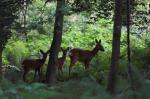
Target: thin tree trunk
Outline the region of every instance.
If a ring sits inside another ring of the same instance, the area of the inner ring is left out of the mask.
[[[27,2],[28,1],[24,0],[24,4],[23,7],[24,5],[23,18],[23,28],[24,30],[23,31],[25,35],[26,41],[28,41],[28,38],[27,32],[26,28],[27,30],[26,25],[26,23],[27,19],[26,21],[27,8]]]
[[[131,66],[130,61],[131,63],[130,50],[130,0],[127,0],[127,4],[126,2],[127,6],[127,49],[128,63],[128,71],[130,78],[132,84],[133,80],[133,79]]]
[[[115,0],[115,11],[114,20],[113,35],[112,48],[112,52],[111,63],[110,70],[108,78],[107,91],[112,94],[115,94],[116,90],[116,86],[117,74],[117,69],[119,64],[120,48],[120,39],[121,35],[122,19],[122,14],[121,16],[122,12],[121,14],[122,8],[122,0]]]
[[[49,60],[47,69],[46,78],[46,82],[52,84],[56,81],[56,62],[58,58],[58,54],[60,47],[62,39],[63,22],[64,18],[63,8],[65,1],[66,0],[57,0],[56,16],[55,18],[54,33],[53,39],[50,50]]]
[[[2,79],[2,44],[0,44],[0,83]]]
[[[127,21],[126,19],[127,23],[127,49],[128,63],[128,73],[131,83],[131,88],[134,92],[135,91],[135,87],[134,84],[135,86],[134,82],[133,73],[131,66],[131,60],[130,47],[130,19],[131,9],[130,5],[131,7],[131,1],[129,0],[127,0],[126,6],[127,8],[127,13],[126,11],[127,17]],[[136,99],[136,95],[134,93],[133,95],[133,99]]]

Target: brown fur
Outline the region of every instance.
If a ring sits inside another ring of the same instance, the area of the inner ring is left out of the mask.
[[[75,48],[70,51],[70,55],[69,55],[71,62],[70,61],[69,72],[69,76],[71,72],[71,69],[75,64],[78,60],[79,61],[83,63],[84,63],[85,67],[85,69],[89,68],[90,61],[91,61],[93,57],[97,54],[99,50],[104,51],[104,49],[102,45],[101,44],[101,40],[97,41],[99,40],[96,40],[96,44],[95,48],[92,49],[94,50],[89,51],[91,50],[85,50],[77,48]]]
[[[66,59],[67,53],[67,52],[69,49],[70,48],[65,49],[61,48],[61,49],[63,53],[62,57],[58,58],[57,67],[58,65],[58,73],[60,71],[62,73],[63,66]]]
[[[39,51],[42,53],[43,57],[40,59],[26,59],[22,62],[22,66],[24,71],[23,76],[23,80],[25,81],[26,80],[26,76],[29,71],[31,70],[35,70],[34,79],[36,78],[36,74],[38,71],[39,79],[40,81],[40,76],[41,68],[45,62],[47,57],[47,55],[49,52],[48,50],[45,54],[42,50]]]

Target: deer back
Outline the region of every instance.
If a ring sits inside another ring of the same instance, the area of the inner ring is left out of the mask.
[[[73,59],[75,58],[75,60],[84,61],[89,61],[97,54],[99,50],[104,51],[104,49],[102,45],[101,44],[101,40],[97,41],[99,40],[95,40],[96,44],[94,48],[91,50],[86,50],[78,48],[73,48],[75,49],[70,50],[70,52],[69,56]]]
[[[42,55],[42,58],[40,59],[25,59],[22,63],[23,68],[30,69],[40,68],[44,63],[47,57],[48,52],[49,54],[49,49],[45,54],[41,49],[40,51]]]
[[[62,57],[58,58],[58,63],[57,61],[58,66],[61,66],[59,67],[63,66],[64,63],[66,59],[67,53],[67,52],[69,49],[69,47],[65,49],[61,47],[61,49],[63,53]]]

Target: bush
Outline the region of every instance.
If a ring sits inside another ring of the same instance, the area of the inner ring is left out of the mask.
[[[5,60],[9,61],[8,62],[7,64],[11,64],[16,66],[20,66],[23,59],[27,58],[29,55],[29,51],[27,47],[26,48],[26,43],[22,41],[14,41],[10,40],[7,45],[4,51]]]
[[[1,82],[0,85],[1,85],[0,90],[0,98],[3,99],[39,99],[75,99],[100,99],[98,98],[105,99],[117,99],[114,97],[109,95],[105,92],[104,88],[100,86],[95,82],[91,80],[91,79],[87,77],[88,78],[83,78],[79,80],[75,79],[67,81],[69,82],[61,83],[57,84],[57,86],[49,87],[44,84],[36,83],[29,84],[19,83],[13,84],[6,80],[3,80],[2,84]]]

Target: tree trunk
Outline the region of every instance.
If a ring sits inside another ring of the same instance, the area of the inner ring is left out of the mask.
[[[0,44],[0,83],[2,79],[2,44]]]
[[[49,60],[47,69],[46,78],[46,82],[52,84],[56,81],[56,62],[58,58],[58,54],[60,47],[62,39],[63,22],[64,18],[63,5],[64,7],[65,0],[57,0],[56,16],[55,18],[54,33],[53,39],[50,50]]]
[[[27,13],[27,1],[25,0],[24,1],[23,7],[24,5],[23,12],[23,32],[25,36],[26,41],[28,41],[28,38],[27,31],[26,28],[27,30],[26,25],[27,17],[26,19]]]
[[[121,33],[122,21],[122,17],[121,13],[122,9],[122,0],[115,0],[115,11],[114,20],[113,35],[112,48],[112,52],[111,63],[110,70],[108,78],[107,91],[112,94],[115,94],[116,88],[117,73],[117,69],[119,64],[120,48],[120,41]]]
[[[130,10],[131,12],[130,7],[130,0],[127,0],[127,4],[126,2],[127,6],[126,4],[127,8],[127,49],[128,63],[128,71],[131,82],[132,84],[133,81],[132,70],[130,62],[131,62],[131,58],[130,55],[131,57],[130,52]]]
[[[126,4],[127,10],[126,15],[127,13],[127,21],[126,19],[127,23],[127,27],[126,25],[127,29],[127,54],[128,58],[127,56],[128,60],[127,58],[128,62],[128,73],[131,83],[131,88],[134,92],[136,90],[135,85],[134,81],[135,83],[133,76],[133,71],[131,65],[131,59],[130,46],[130,21],[131,7],[131,1],[129,0],[127,0]],[[136,94],[133,94],[133,99],[136,99]]]

